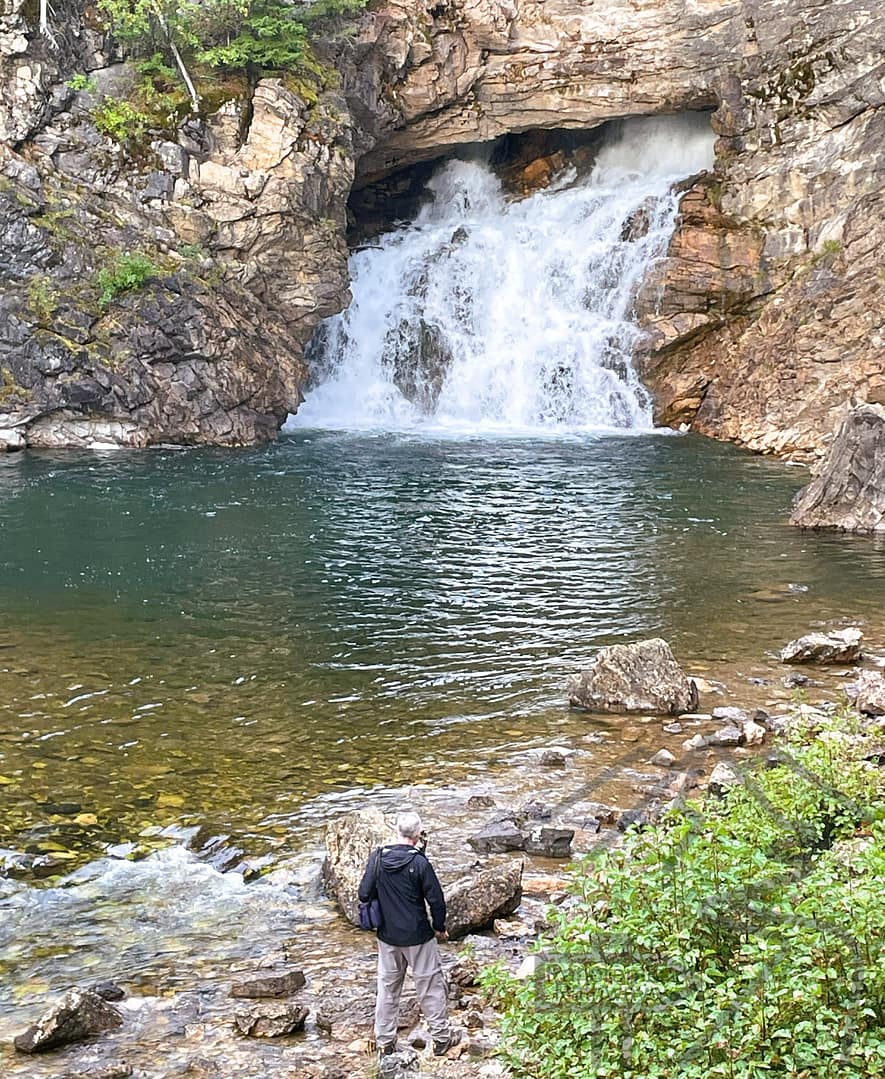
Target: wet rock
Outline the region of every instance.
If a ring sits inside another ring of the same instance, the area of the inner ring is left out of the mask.
[[[633,827],[639,830],[643,829],[653,822],[654,816],[653,812],[648,809],[642,808],[633,808],[622,813],[617,822],[617,827],[619,831],[624,832]]]
[[[736,726],[728,725],[707,736],[705,740],[707,745],[718,747],[734,747],[742,744],[742,731]]]
[[[467,801],[467,808],[472,809],[480,809],[493,808],[497,805],[494,798],[488,795],[479,794],[470,796]]]
[[[853,409],[844,419],[814,478],[796,497],[790,523],[803,528],[867,532],[885,531],[885,408],[880,404],[863,404]]]
[[[566,768],[569,752],[556,748],[551,748],[543,751],[540,757],[540,764],[546,767]]]
[[[711,718],[739,727],[750,718],[749,713],[743,709],[737,707],[727,706],[720,706],[713,709]]]
[[[748,719],[743,725],[741,729],[743,744],[747,746],[756,746],[761,745],[764,741],[766,733],[766,728],[752,719]]]
[[[677,735],[683,733],[684,727],[682,723],[678,722],[672,722],[664,725],[662,729],[664,733]]]
[[[880,716],[885,715],[885,675],[877,671],[866,670],[861,672],[849,695],[850,699],[858,711],[869,716]]]
[[[523,867],[522,861],[516,861],[505,865],[489,867],[464,879],[445,889],[447,905],[447,930],[453,939],[463,936],[470,932],[484,928],[491,924],[495,918],[503,917],[517,909],[522,897],[521,883]]]
[[[14,1044],[19,1051],[27,1053],[38,1053],[83,1040],[98,1034],[117,1029],[123,1024],[123,1015],[100,996],[90,990],[72,989],[24,1033],[15,1037]]]
[[[332,1033],[334,1022],[333,1018],[328,1015],[324,1011],[318,1010],[315,1014],[315,1021],[317,1029],[326,1033]]]
[[[525,840],[524,848],[527,853],[550,858],[571,858],[571,844],[575,834],[575,829],[542,825],[531,830]]]
[[[291,967],[284,969],[241,976],[234,980],[231,989],[231,997],[252,999],[281,997],[288,995],[303,987],[307,983],[302,969]]]
[[[113,1002],[119,1002],[126,998],[126,993],[124,989],[112,981],[103,981],[90,987],[90,991],[96,994],[106,1001]]]
[[[518,812],[518,818],[523,825],[526,821],[549,820],[552,816],[553,811],[551,807],[544,803],[536,801],[531,801],[521,806]]]
[[[477,833],[467,839],[467,844],[479,853],[499,853],[525,849],[526,835],[511,818],[505,818],[486,825]]]
[[[335,899],[342,912],[354,925],[358,925],[358,888],[370,854],[374,847],[393,841],[392,830],[379,810],[371,809],[350,813],[330,823],[326,830],[326,845],[327,853],[323,868],[323,877],[330,895]]]
[[[736,771],[728,764],[724,762],[718,762],[712,772],[709,781],[708,788],[713,794],[720,795],[724,793],[728,788],[740,782],[740,779]]]
[[[683,742],[682,747],[687,750],[698,750],[706,748],[707,744],[707,739],[702,734],[698,733]]]
[[[671,752],[664,748],[662,748],[651,758],[649,763],[657,766],[669,768],[675,764],[676,758]]]
[[[667,643],[658,637],[648,640],[627,645],[615,645],[603,649],[595,656],[588,669],[569,681],[569,704],[597,712],[616,713],[636,712],[675,715],[696,710],[698,702],[696,683],[688,679],[677,663]]]
[[[378,1076],[387,1079],[393,1079],[404,1074],[413,1074],[419,1070],[419,1056],[416,1050],[409,1047],[405,1047],[387,1056],[380,1057],[378,1064]]]
[[[780,656],[782,662],[791,664],[806,663],[831,664],[850,663],[858,659],[861,653],[862,632],[854,626],[830,633],[811,633],[788,643],[781,651]]]
[[[309,1012],[303,1005],[286,1002],[266,1002],[242,1008],[235,1014],[235,1027],[244,1036],[259,1038],[273,1038],[287,1035],[302,1030]]]

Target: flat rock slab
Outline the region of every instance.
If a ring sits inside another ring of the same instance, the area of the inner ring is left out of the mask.
[[[690,680],[676,661],[667,643],[659,637],[626,645],[616,645],[601,649],[588,668],[570,680],[568,690],[570,705],[602,713],[636,713],[676,715],[696,711],[698,704],[698,692],[694,681]]]
[[[526,835],[513,820],[508,818],[486,824],[474,835],[467,838],[467,843],[471,848],[479,853],[501,853],[510,851],[523,850],[526,839]]]
[[[123,1023],[123,1015],[96,993],[90,990],[72,989],[25,1032],[14,1039],[15,1049],[27,1053],[39,1053],[84,1040],[92,1036],[119,1028]]]
[[[302,1005],[285,1002],[266,1002],[241,1008],[235,1015],[235,1025],[238,1031],[245,1036],[259,1038],[273,1038],[287,1035],[302,1030],[309,1012],[308,1008]]]
[[[850,663],[860,658],[863,635],[861,631],[853,626],[843,630],[830,633],[811,633],[790,642],[783,648],[780,654],[781,662],[789,664],[809,663],[828,664]]]
[[[301,969],[293,967],[283,969],[271,970],[241,976],[233,981],[230,996],[249,999],[274,998],[289,995],[306,985],[305,975]]]

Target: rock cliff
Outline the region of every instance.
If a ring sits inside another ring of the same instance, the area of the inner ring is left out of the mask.
[[[0,21],[0,445],[241,443],[271,438],[287,413],[297,407],[306,371],[302,352],[318,321],[347,303],[346,203],[351,190],[465,144],[536,129],[588,129],[623,116],[709,109],[718,138],[716,171],[688,188],[670,253],[637,300],[648,335],[639,362],[663,423],[681,424],[764,451],[805,458],[821,452],[850,401],[885,399],[881,279],[885,12],[873,2],[799,0],[376,0],[355,25],[332,32],[320,47],[340,78],[315,98],[291,77],[264,78],[248,96],[233,94],[128,150],[96,130],[94,115],[103,95],[116,96],[133,74],[88,7],[72,0],[56,5],[53,41],[38,33],[33,2],[2,0]],[[134,252],[142,261],[134,288],[126,282]]]

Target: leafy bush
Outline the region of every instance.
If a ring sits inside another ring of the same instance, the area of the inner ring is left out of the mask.
[[[123,145],[131,145],[143,139],[151,118],[126,100],[117,100],[106,96],[93,113],[93,120],[98,131]]]
[[[96,90],[97,86],[96,80],[83,73],[75,73],[65,84],[67,87],[76,91],[84,91],[92,93]]]
[[[881,770],[863,759],[864,742],[843,718],[808,744],[789,746],[780,765],[768,769],[762,760],[724,799],[670,813],[658,828],[629,837],[624,848],[584,859],[574,876],[575,908],[553,911],[551,936],[540,945],[537,975],[524,982],[495,967],[486,978],[502,1007],[503,1053],[515,1076],[537,1079],[775,1079],[861,1079],[885,1072],[885,892],[885,794]]]
[[[96,282],[100,291],[100,302],[104,307],[120,294],[140,288],[149,277],[156,276],[160,270],[144,253],[127,253],[117,256],[112,265],[99,271],[96,278]]]

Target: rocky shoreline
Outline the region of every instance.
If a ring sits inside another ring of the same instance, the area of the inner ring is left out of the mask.
[[[328,1079],[372,1069],[373,936],[353,931],[350,955],[305,957],[296,935],[286,948],[269,954],[258,947],[255,960],[209,986],[176,993],[167,1001],[120,997],[122,990],[108,984],[85,988],[63,1006],[58,1004],[16,1043],[25,1051],[53,1047],[73,1039],[57,1036],[60,1025],[80,1037],[87,1029],[72,1026],[71,1013],[80,1009],[93,1029],[107,1032],[77,1048],[10,1062],[9,1075],[81,1077],[87,1079],[158,1075],[151,1062],[160,1050],[171,1065],[164,1075],[223,1076],[233,1068],[251,1069],[250,1074],[300,1075]],[[532,963],[522,964],[543,930],[549,903],[567,912],[571,899],[564,867],[567,853],[584,853],[616,843],[630,826],[650,827],[667,806],[705,788],[719,796],[741,777],[734,753],[753,756],[762,740],[790,727],[795,715],[811,725],[844,705],[837,700],[789,706],[774,712],[731,705],[655,719],[661,731],[682,739],[682,760],[634,760],[626,727],[624,764],[650,766],[660,779],[636,784],[637,803],[620,809],[589,800],[598,787],[592,780],[552,806],[529,804],[515,810],[499,806],[491,794],[472,794],[467,807],[474,831],[447,837],[447,843],[462,842],[482,857],[473,868],[492,881],[508,881],[504,900],[479,888],[466,888],[462,901],[450,894],[466,942],[443,948],[454,1019],[468,1031],[467,1040],[444,1061],[433,1060],[431,1074],[492,1078],[505,1073],[493,1054],[498,1037],[495,1012],[476,980],[482,968],[497,960],[530,974]],[[803,664],[808,672],[787,674],[784,683],[808,689],[828,670],[847,687],[843,696],[865,718],[871,739],[879,746],[885,706],[885,658],[876,650],[864,654],[862,633],[850,626],[842,631],[810,634],[786,645],[779,658],[784,665]],[[371,845],[386,835],[385,819],[376,809],[331,823],[327,835],[327,883],[343,911],[351,911],[355,878]],[[390,1074],[424,1074],[427,1037],[420,1024],[414,998],[405,997],[400,1031],[404,1050],[387,1064]],[[561,778],[576,767],[573,747],[552,746],[537,753],[535,766]],[[528,846],[538,825],[556,831],[559,844],[534,857]],[[668,660],[647,670],[660,688],[663,674],[674,675]],[[597,681],[613,661],[601,653],[592,666]],[[693,679],[704,701],[714,687],[700,679]],[[641,645],[625,647],[641,657],[650,653]],[[453,864],[450,850],[441,864]],[[662,641],[651,652],[660,657]]]

